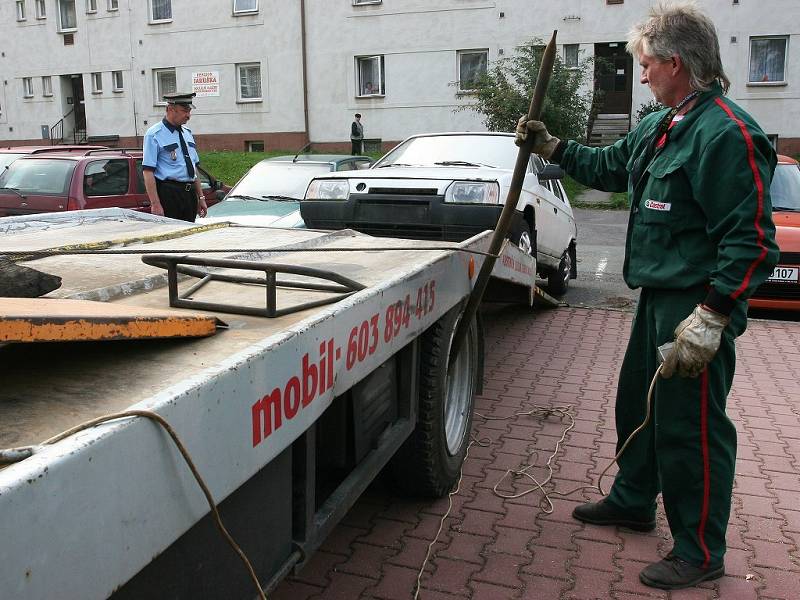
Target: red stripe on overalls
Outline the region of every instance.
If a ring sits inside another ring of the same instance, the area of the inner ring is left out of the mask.
[[[700,401],[700,427],[701,447],[703,470],[703,493],[701,514],[697,532],[699,543],[704,556],[702,567],[707,568],[710,561],[710,554],[705,539],[705,531],[708,518],[710,498],[710,473],[708,439],[708,370],[707,368],[701,373],[700,384],[701,388]]]
[[[763,215],[764,186],[755,161],[754,146],[752,138],[743,121],[735,116],[729,106],[725,104],[721,98],[716,98],[715,101],[738,126],[744,138],[747,150],[749,166],[752,172],[757,192],[757,209],[754,224],[757,234],[757,243],[761,250],[758,257],[753,261],[747,270],[743,282],[731,295],[731,299],[737,299],[747,288],[754,271],[767,255],[767,250],[764,244],[764,232],[759,223]]]

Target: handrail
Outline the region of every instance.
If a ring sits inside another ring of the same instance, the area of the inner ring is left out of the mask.
[[[62,117],[57,123],[50,127],[50,141],[51,145],[56,145],[56,139],[59,144],[63,142],[64,137],[63,136],[64,119],[70,115],[74,112],[74,107],[65,114]],[[55,133],[58,132],[58,135]]]

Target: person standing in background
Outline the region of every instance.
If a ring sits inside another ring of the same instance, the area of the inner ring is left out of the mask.
[[[143,176],[146,190],[151,206],[151,214],[167,216],[171,218],[194,222],[197,215],[205,216],[207,207],[195,166],[199,163],[199,157],[192,133],[185,125],[189,120],[194,106],[191,102],[196,93],[173,93],[162,96],[167,103],[165,117],[158,123],[150,127],[144,136],[143,149]]]
[[[350,137],[351,141],[351,155],[358,155],[362,154],[363,141],[364,137],[363,132],[364,132],[363,125],[360,120],[361,118],[361,113],[355,113],[355,119],[351,126],[351,133]]]

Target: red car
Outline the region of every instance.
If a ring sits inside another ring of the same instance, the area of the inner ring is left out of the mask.
[[[21,215],[46,212],[115,207],[124,208],[146,212],[150,212],[150,203],[145,190],[142,172],[142,152],[138,149],[116,149],[100,148],[87,150],[85,146],[77,150],[73,149],[44,152],[36,151],[13,161],[0,175],[0,216]],[[198,173],[208,206],[215,204],[230,188],[217,180],[199,167]]]
[[[17,159],[29,155],[56,152],[75,152],[79,153],[91,150],[108,148],[104,146],[76,145],[61,145],[55,146],[49,145],[47,146],[16,146],[0,147],[0,172]]]
[[[800,166],[796,160],[787,156],[778,155],[778,163],[770,189],[774,223],[776,227],[776,238],[780,251],[779,262],[769,279],[759,287],[749,301],[751,308],[800,311]]]

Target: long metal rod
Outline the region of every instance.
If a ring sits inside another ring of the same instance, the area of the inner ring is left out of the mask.
[[[485,258],[464,312],[453,338],[450,357],[451,361],[456,358],[485,291],[498,254],[507,235],[520,195],[531,152],[532,139],[530,138],[519,149],[507,198],[490,243],[488,254]],[[551,39],[544,50],[536,83],[528,114],[528,119],[540,119],[546,92],[552,73],[555,56],[557,31],[554,31]]]

